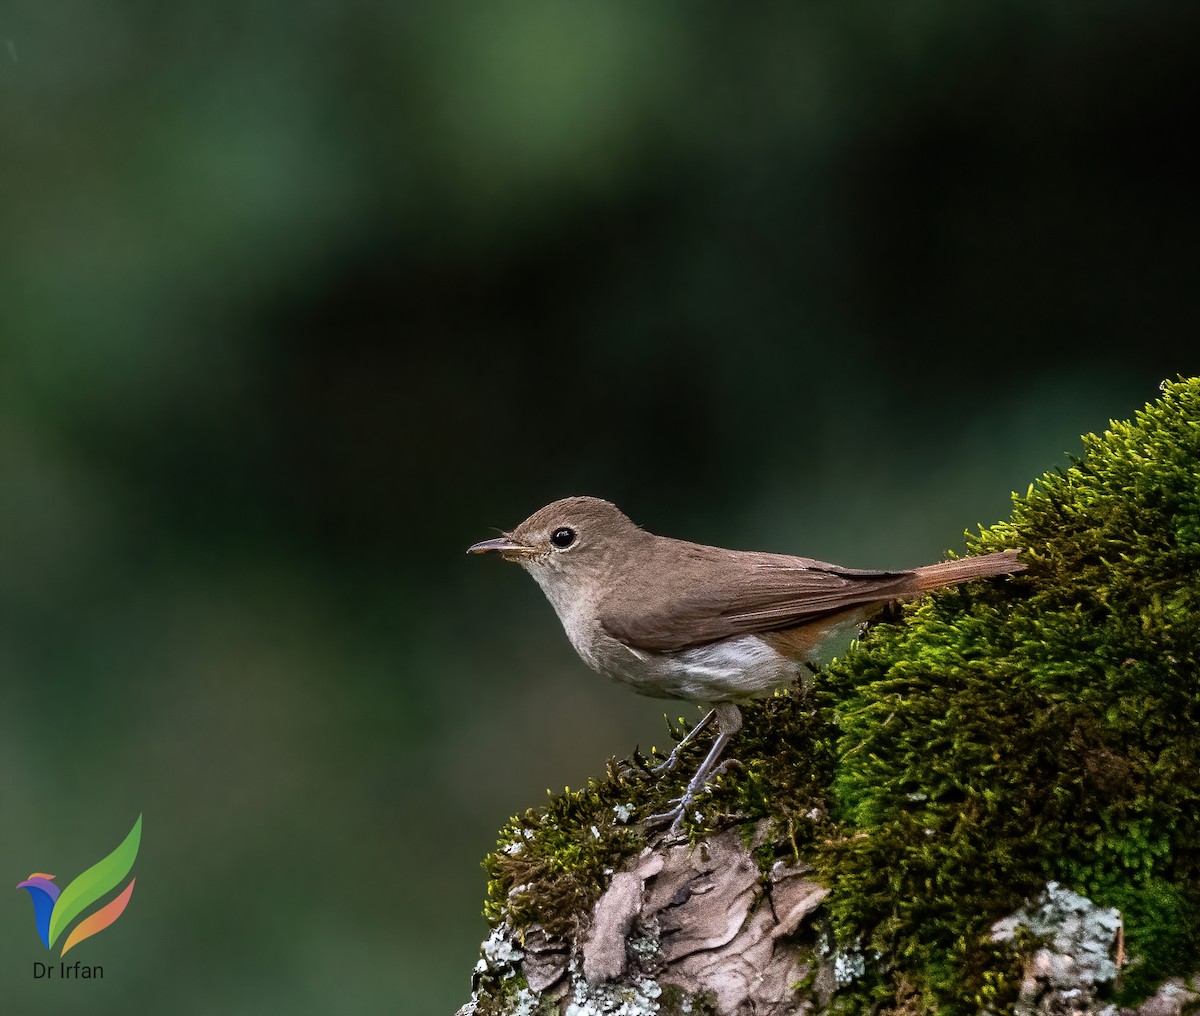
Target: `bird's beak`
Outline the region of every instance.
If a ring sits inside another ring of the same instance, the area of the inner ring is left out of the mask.
[[[525,545],[515,540],[510,536],[507,535],[477,543],[468,548],[467,553],[477,554],[498,553],[507,560],[514,560],[535,555],[538,553],[536,549]]]

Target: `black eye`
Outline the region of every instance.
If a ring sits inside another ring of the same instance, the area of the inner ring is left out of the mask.
[[[562,527],[555,530],[552,534],[550,538],[553,545],[560,549],[564,549],[572,545],[577,535],[573,529],[566,527]]]

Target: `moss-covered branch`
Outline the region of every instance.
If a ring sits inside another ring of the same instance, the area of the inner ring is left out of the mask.
[[[1083,985],[1083,996],[1133,1003],[1170,978],[1200,970],[1200,380],[1164,384],[1163,396],[1132,420],[1084,438],[1084,457],[1015,496],[1012,518],[968,540],[971,554],[1019,546],[1029,568],[1018,577],[948,590],[895,610],[817,678],[815,700],[798,688],[747,708],[734,764],[688,822],[686,843],[702,853],[734,829],[761,876],[743,920],[748,930],[756,907],[774,907],[778,878],[803,873],[829,891],[823,905],[795,926],[774,925],[769,950],[723,963],[769,963],[788,950],[802,974],[777,1005],[744,1011],[790,1013],[804,1004],[843,1012],[970,1013],[1050,1006],[1051,984],[1030,965],[1046,929],[999,937],[994,923],[1036,903],[1051,881],[1121,915],[1115,980]],[[490,877],[487,915],[511,956],[483,961],[471,1010],[476,1013],[607,1012],[735,1011],[669,963],[664,910],[647,911],[658,874],[644,874],[681,845],[649,834],[637,823],[679,792],[681,777],[653,780],[636,757],[611,767],[607,778],[512,820],[486,864]],[[621,935],[627,962],[609,967],[602,986],[586,976],[583,960],[617,875],[644,873]],[[643,1001],[612,1001],[624,989]]]

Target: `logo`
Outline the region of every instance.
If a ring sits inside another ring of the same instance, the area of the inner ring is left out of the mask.
[[[120,884],[132,869],[139,849],[143,817],[139,815],[133,827],[122,843],[109,855],[82,873],[61,890],[51,874],[35,872],[15,887],[28,890],[33,903],[37,931],[46,948],[50,949],[77,917]],[[127,908],[136,882],[135,878],[130,880],[119,895],[77,923],[62,945],[61,957],[78,944],[112,925]]]

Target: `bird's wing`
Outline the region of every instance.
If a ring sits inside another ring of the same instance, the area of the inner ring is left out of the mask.
[[[615,582],[600,607],[599,622],[605,632],[631,648],[654,651],[679,651],[732,637],[789,628],[863,604],[886,601],[914,591],[912,571],[861,571],[804,558],[767,554],[738,553],[736,562],[723,557],[731,552],[688,544],[693,549],[683,560],[672,554],[671,567],[658,569],[656,574],[671,573],[672,581]],[[642,576],[656,572],[639,569]]]

